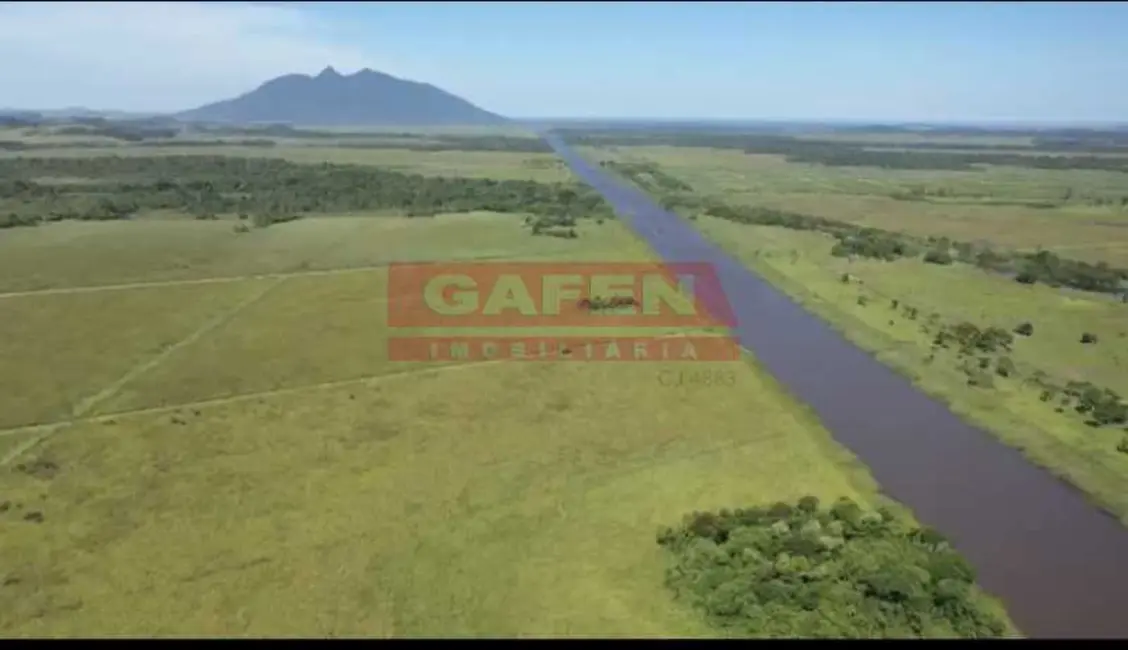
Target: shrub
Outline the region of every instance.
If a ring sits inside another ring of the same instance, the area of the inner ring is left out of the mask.
[[[991,375],[981,370],[970,373],[966,384],[970,386],[989,389],[994,387],[994,382]]]
[[[949,265],[953,263],[953,260],[950,254],[947,250],[931,250],[924,255],[924,262],[932,264],[943,265]]]

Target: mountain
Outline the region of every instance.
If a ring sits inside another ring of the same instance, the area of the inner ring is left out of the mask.
[[[316,76],[293,74],[282,76],[266,82],[253,91],[235,98],[214,103],[177,114],[175,118],[185,121],[233,123],[280,122],[300,126],[393,126],[488,125],[507,123],[507,119],[480,108],[461,98],[428,84],[405,80],[367,69],[346,76],[329,67]]]

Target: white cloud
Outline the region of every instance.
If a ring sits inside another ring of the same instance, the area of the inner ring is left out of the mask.
[[[401,62],[375,59],[353,45],[333,42],[333,27],[299,6],[269,3],[243,4],[213,3],[64,3],[0,3],[0,107],[41,109],[83,106],[91,108],[148,111],[180,110],[240,94],[273,77],[293,72],[314,73],[328,64],[345,74],[365,67],[408,75]]]

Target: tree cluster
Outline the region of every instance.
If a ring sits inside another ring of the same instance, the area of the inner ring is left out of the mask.
[[[660,531],[657,541],[674,554],[674,562],[667,574],[667,585],[729,634],[759,637],[871,638],[876,637],[996,637],[1007,632],[1006,624],[974,587],[975,571],[936,530],[908,526],[885,508],[869,513],[848,499],[841,499],[828,508],[821,508],[818,499],[808,495],[795,504],[777,503],[771,506],[688,514],[681,526]]]
[[[24,225],[59,219],[121,219],[142,211],[173,210],[198,216],[241,213],[260,213],[275,216],[376,211],[399,211],[411,216],[428,216],[440,213],[486,211],[575,218],[613,218],[613,210],[596,191],[577,183],[542,183],[532,181],[423,176],[358,165],[301,165],[278,159],[207,156],[162,156],[154,157],[99,157],[0,159],[0,204],[0,214],[7,214],[0,226]],[[77,177],[83,183],[44,183],[32,179]]]
[[[663,171],[657,164],[648,162],[634,162],[600,161],[600,167],[619,174],[645,191],[661,194],[667,192],[692,192],[694,188],[683,181]]]

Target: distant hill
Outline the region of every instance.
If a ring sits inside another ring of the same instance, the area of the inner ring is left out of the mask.
[[[253,91],[235,98],[214,103],[177,114],[176,118],[183,121],[233,123],[279,122],[300,126],[432,126],[493,125],[507,123],[505,118],[480,108],[461,98],[428,84],[405,80],[367,69],[345,76],[329,67],[316,76],[290,74],[268,81]]]

